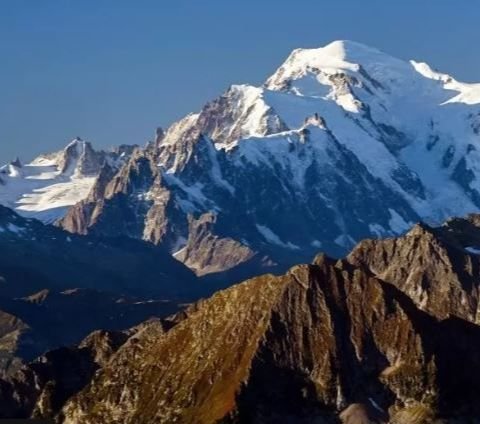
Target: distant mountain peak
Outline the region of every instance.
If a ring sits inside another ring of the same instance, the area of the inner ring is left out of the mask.
[[[345,72],[356,73],[364,73],[366,68],[377,67],[396,67],[404,68],[408,67],[408,63],[393,57],[379,50],[357,42],[342,40],[338,40],[319,48],[301,48],[293,50],[286,60],[266,82],[266,87],[270,89],[276,89],[283,88],[289,79],[295,79],[308,73],[331,75]]]
[[[133,151],[133,147],[127,146],[121,146],[112,152],[96,151],[90,142],[84,140],[79,137],[75,137],[62,149],[53,153],[43,154],[37,157],[30,163],[22,164],[17,160],[0,167],[2,189],[0,191],[0,204],[8,206],[25,215],[38,218],[48,222],[52,222],[63,216],[68,208],[79,201],[86,198],[102,168],[107,163],[113,169],[119,168],[128,158]]]
[[[211,258],[230,263],[219,253],[207,258],[193,254],[197,245],[213,245],[212,249],[229,247],[238,261],[265,257],[268,263],[294,262],[293,255],[313,256],[319,247],[334,255],[344,252],[364,237],[381,237],[405,232],[416,221],[439,222],[452,215],[462,215],[480,208],[480,178],[475,171],[480,158],[476,148],[480,131],[480,110],[475,104],[475,86],[461,83],[422,64],[396,58],[377,49],[353,41],[339,40],[319,48],[294,50],[261,88],[245,84],[231,86],[220,96],[206,104],[198,113],[190,114],[159,134],[155,149],[139,153],[106,187],[106,199],[97,199],[92,204],[76,206],[63,225],[74,231],[118,231],[119,225],[109,226],[121,215],[128,222],[121,222],[129,235],[164,245],[185,262],[194,264],[198,273],[198,263],[208,264],[208,269],[221,269],[222,265]],[[216,221],[206,229],[191,224],[212,211],[217,215]]]
[[[68,171],[54,177],[43,195],[32,186],[7,198],[7,203],[36,214],[48,208],[65,229],[83,234],[93,231],[111,235],[118,233],[160,244],[185,262],[195,264],[197,273],[199,264],[208,264],[208,269],[221,270],[253,258],[259,263],[289,264],[310,259],[320,247],[332,256],[343,254],[362,238],[391,236],[407,231],[413,222],[438,223],[453,215],[460,216],[480,209],[480,151],[477,147],[480,135],[480,85],[462,83],[421,63],[399,59],[379,50],[353,41],[339,40],[319,48],[294,50],[262,87],[235,83],[196,113],[191,113],[164,130],[157,130],[154,142],[120,156],[95,153],[88,143],[77,139],[63,151],[43,157],[36,170],[45,169],[55,158],[72,165],[60,167]],[[219,250],[208,257],[192,255],[198,243]],[[217,219],[208,227],[192,224],[208,213],[216,213]],[[15,179],[1,175],[0,203],[5,189]],[[104,161],[110,166],[100,174],[98,165]],[[18,177],[15,181],[31,184],[32,180]],[[22,168],[22,173],[33,169],[27,165]],[[228,246],[230,255],[220,254]],[[68,186],[56,178],[67,179]],[[65,188],[59,196],[56,189]]]
[[[10,162],[10,164],[18,168],[21,168],[22,167],[22,163],[20,159],[18,158],[20,157],[16,157],[13,161]]]

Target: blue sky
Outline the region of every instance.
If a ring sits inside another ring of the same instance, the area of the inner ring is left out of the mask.
[[[480,81],[480,57],[478,53],[480,2],[463,0],[334,0],[241,0],[207,0],[203,1],[162,0],[0,0],[0,163],[18,155],[27,160],[39,153],[62,147],[76,135],[89,140],[97,147],[107,147],[123,143],[144,143],[151,137],[157,125],[165,126],[189,112],[198,110],[204,103],[219,94],[232,83],[260,83],[275,70],[292,49],[298,47],[318,47],[336,39],[350,39],[374,46],[399,57],[426,61],[434,67],[465,81]]]

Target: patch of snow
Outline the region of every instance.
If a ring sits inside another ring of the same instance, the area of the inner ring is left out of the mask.
[[[7,226],[8,231],[18,234],[19,234],[25,231],[25,228],[23,228],[11,223],[8,223]]]
[[[373,400],[374,399],[370,397],[368,398],[373,407],[379,411],[383,413],[386,412]]]
[[[211,203],[207,197],[202,193],[203,184],[196,182],[195,184],[188,186],[179,178],[171,172],[167,172],[163,174],[167,183],[178,188],[182,192],[183,196],[177,198],[178,204],[179,202],[181,208],[186,212],[192,212],[199,209],[200,206],[205,209],[209,204],[211,207]]]
[[[444,88],[458,93],[457,95],[451,96],[453,97],[442,104],[455,103],[463,103],[468,105],[472,105],[480,103],[480,84],[470,84],[457,81],[449,75],[432,70],[429,64],[411,61],[412,65],[419,73],[428,78],[440,81],[444,84]]]
[[[243,239],[240,240],[242,244],[248,247],[250,247],[250,246],[249,242],[245,239],[241,238]]]
[[[178,259],[187,248],[187,246],[185,246],[180,249],[174,252],[172,255],[174,258]]]
[[[243,137],[254,136],[262,136],[263,134],[259,131],[262,127],[262,121],[268,109],[268,107],[262,99],[263,91],[262,89],[248,85],[234,85],[230,88],[236,93],[237,103],[233,108],[242,110],[239,119],[242,123],[242,133]]]
[[[285,243],[279,238],[277,234],[274,233],[271,229],[267,227],[262,225],[256,224],[257,229],[266,241],[272,244],[286,248],[294,250],[301,249],[297,246],[290,242]]]
[[[384,227],[378,224],[374,223],[375,224],[369,224],[369,229],[371,233],[380,238],[380,237],[384,236],[387,232]]]
[[[391,217],[389,221],[389,225],[392,230],[395,234],[400,234],[408,230],[412,225],[411,223],[407,223],[396,211],[392,209],[388,209]]]
[[[184,237],[180,236],[176,241],[172,249],[170,250],[173,252],[172,254],[175,258],[179,255],[186,249],[187,239]]]
[[[295,79],[304,76],[310,69],[315,68],[319,69],[328,74],[333,74],[341,70],[359,71],[359,65],[348,61],[347,56],[347,47],[345,42],[341,41],[336,41],[324,47],[315,49],[297,49],[293,51],[282,66],[267,80],[266,87],[275,89],[282,86],[284,82],[290,79]]]
[[[240,140],[238,144],[238,148],[232,153],[231,159],[234,163],[236,167],[243,167],[247,162],[256,166],[262,165],[271,168],[276,174],[280,168],[287,183],[293,184],[300,189],[299,193],[303,192],[305,188],[305,176],[307,171],[313,163],[320,164],[328,163],[331,159],[328,154],[327,150],[331,143],[331,141],[326,131],[318,126],[309,125],[307,129],[309,132],[309,142],[302,142],[300,132],[296,130],[288,131],[259,138],[253,137]]]
[[[340,235],[333,241],[340,246],[345,248],[349,248],[353,247],[356,243],[354,239],[348,235],[344,234]]]
[[[19,206],[15,209],[22,211],[42,211],[52,209],[68,207],[76,203],[81,199],[85,198],[88,194],[95,181],[95,177],[85,177],[83,178],[73,178],[68,181],[51,185],[41,188],[33,189],[31,193],[25,194],[16,202]]]
[[[466,247],[465,250],[470,253],[477,255],[480,255],[480,248],[476,247]]]
[[[221,169],[217,157],[217,153],[211,140],[205,140],[208,144],[208,152],[210,160],[212,166],[210,172],[214,182],[223,187],[233,195],[235,191],[234,187],[227,181],[223,177]]]
[[[441,73],[432,69],[427,63],[423,62],[419,62],[412,60],[410,62],[413,67],[416,71],[422,75],[427,78],[444,82],[448,82],[452,79],[449,75]]]
[[[88,196],[96,177],[81,177],[76,170],[76,161],[71,161],[70,166],[62,172],[60,168],[60,163],[64,150],[51,155],[38,157],[30,163],[25,165],[19,170],[12,170],[12,166],[8,166],[9,172],[1,174],[4,183],[0,188],[0,203],[15,210],[23,216],[36,218],[46,222],[51,222],[63,216],[68,208]],[[75,148],[80,149],[79,142],[74,140],[69,146],[76,142]]]

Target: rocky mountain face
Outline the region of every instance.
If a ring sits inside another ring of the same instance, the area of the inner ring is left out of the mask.
[[[358,244],[348,256],[347,260],[354,265],[363,267],[377,277],[394,285],[404,292],[415,302],[418,307],[441,319],[454,315],[475,324],[479,324],[480,230],[479,232],[480,216],[475,214],[462,219],[456,218],[448,220],[442,227],[433,228],[423,224],[416,225],[402,237],[382,240],[365,240]]]
[[[35,418],[50,415],[62,405],[66,399],[84,386],[99,368],[107,363],[112,354],[124,343],[128,336],[121,332],[115,332],[97,331],[88,336],[78,347],[62,348],[49,352],[19,371],[11,381],[3,381],[0,385],[0,395],[3,416],[21,416],[30,415]]]
[[[463,216],[480,208],[480,184],[477,169],[480,120],[480,90],[476,84],[465,84],[432,70],[424,63],[402,61],[372,48],[354,42],[338,41],[323,48],[295,50],[262,87],[234,85],[218,98],[205,105],[199,113],[188,115],[164,131],[159,129],[153,142],[135,152],[118,171],[105,172],[94,184],[90,194],[69,210],[59,223],[65,230],[83,234],[90,233],[111,235],[118,232],[163,246],[200,275],[235,269],[240,266],[254,270],[284,269],[295,263],[309,261],[319,249],[335,256],[344,255],[359,241],[367,237],[384,237],[401,234],[419,220],[436,225],[450,216]]]
[[[125,344],[135,343],[147,330],[152,338],[161,336],[173,323],[156,319],[152,319],[126,331],[95,331],[83,340],[77,347],[60,348],[47,353],[29,364],[24,366],[10,379],[0,381],[0,406],[2,416],[30,416],[34,418],[40,418],[51,417],[58,411],[68,398],[83,388],[101,368],[107,365],[114,354]]]
[[[2,416],[21,410],[16,416],[56,417],[58,422],[77,423],[272,423],[280,422],[364,424],[474,423],[480,415],[480,332],[475,313],[479,281],[477,239],[480,229],[480,216],[474,214],[467,219],[454,219],[439,227],[416,226],[406,235],[391,239],[362,241],[345,259],[335,260],[321,254],[309,265],[295,266],[282,276],[264,275],[232,287],[194,305],[171,319],[149,321],[139,327],[120,333],[94,333],[77,348],[55,351],[28,365],[1,384]],[[59,372],[82,352],[90,359],[85,362],[78,360],[66,371]],[[35,387],[30,380],[40,381]]]
[[[114,152],[98,152],[78,138],[60,152],[39,157],[25,166],[18,159],[0,168],[0,203],[16,209],[0,208],[0,418],[53,417],[60,423],[324,423],[367,424],[476,423],[480,416],[480,331],[479,326],[480,244],[480,215],[467,215],[480,207],[478,140],[480,136],[480,85],[464,84],[421,63],[403,61],[361,44],[341,41],[319,49],[296,49],[261,88],[239,84],[164,131],[158,128],[154,140],[142,148],[123,146]],[[217,288],[265,271],[272,272],[218,292],[210,298],[185,306]]]
[[[77,343],[95,329],[122,330],[154,316],[163,317],[182,309],[183,305],[211,292],[212,286],[204,281],[199,281],[191,271],[160,248],[139,240],[73,235],[51,225],[45,225],[35,219],[25,218],[0,205],[0,375],[13,373],[24,361],[28,361],[53,348]]]

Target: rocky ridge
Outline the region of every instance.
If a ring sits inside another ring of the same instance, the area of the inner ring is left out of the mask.
[[[439,227],[417,226],[404,236],[383,240],[364,240],[345,259],[335,260],[319,254],[313,264],[295,266],[282,276],[264,275],[232,287],[194,305],[171,320],[147,323],[138,331],[123,333],[126,341],[97,367],[97,371],[77,392],[46,414],[66,423],[133,423],[166,422],[199,423],[232,422],[273,423],[278,421],[358,424],[367,422],[405,424],[475,422],[479,414],[480,331],[475,316],[478,282],[478,253],[474,253],[480,220],[477,214],[464,219],[454,219]],[[32,397],[30,405],[37,405],[41,397]]]

